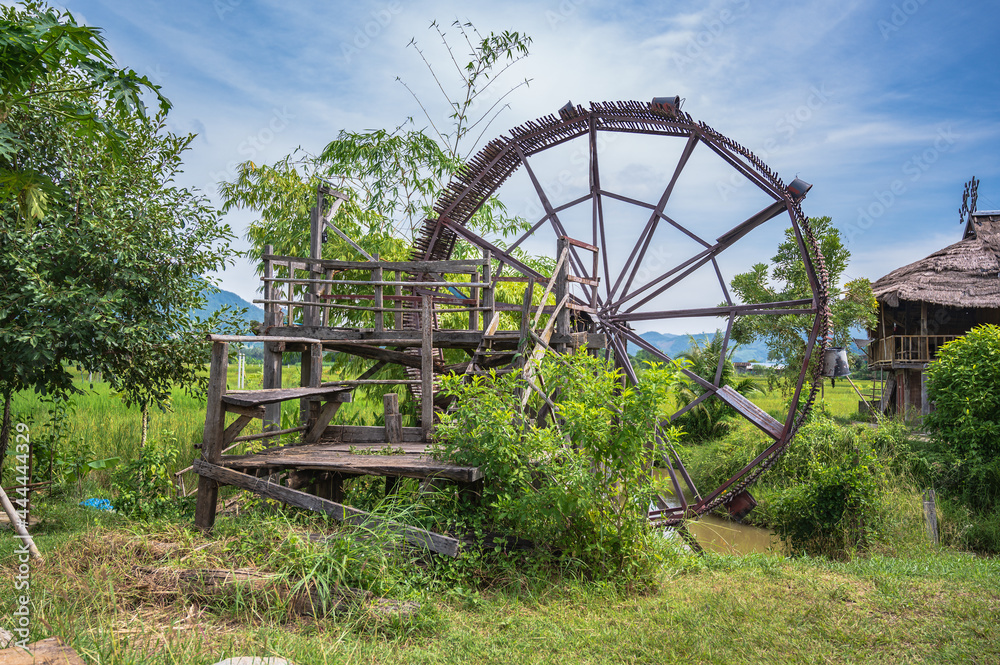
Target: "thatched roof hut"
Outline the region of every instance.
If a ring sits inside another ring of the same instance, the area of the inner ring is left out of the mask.
[[[908,414],[916,412],[927,414],[929,407],[923,370],[937,355],[942,346],[962,336],[975,326],[986,323],[1000,324],[1000,211],[975,211],[968,217],[962,240],[938,251],[923,259],[893,271],[875,282],[872,287],[879,304],[878,321],[868,348],[869,367],[889,372],[879,403],[881,410]]]
[[[1000,308],[1000,211],[974,212],[970,217],[962,240],[938,251],[923,259],[895,270],[875,282],[872,287],[877,300],[892,308],[900,307],[900,301],[921,302],[942,306],[962,308]]]

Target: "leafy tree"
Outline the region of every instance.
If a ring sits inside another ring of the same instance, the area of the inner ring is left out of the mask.
[[[833,321],[832,340],[835,346],[849,347],[851,342],[850,329],[855,326],[874,327],[877,304],[868,279],[858,278],[839,285],[850,258],[850,252],[843,244],[840,233],[829,217],[811,218],[807,221],[819,243],[828,274],[828,288]],[[789,227],[770,264],[756,263],[749,272],[736,275],[731,282],[732,290],[744,303],[757,304],[811,297],[810,285],[793,229]],[[769,349],[769,359],[784,365],[789,376],[797,374],[804,357],[805,345],[813,324],[813,315],[788,315],[784,316],[746,316],[737,318],[733,328],[733,339],[740,344],[748,344],[758,339],[764,339]]]
[[[454,26],[470,52],[468,64],[460,65],[448,37],[437,23],[432,23],[458,73],[460,84],[452,93],[414,40],[410,42],[428,67],[448,106],[449,127],[436,124],[428,107],[418,98],[431,129],[420,129],[411,118],[395,128],[356,132],[344,130],[317,155],[301,151],[268,166],[246,162],[238,166],[235,180],[220,184],[225,210],[247,207],[261,216],[248,227],[247,238],[251,244],[247,257],[258,261],[265,245],[271,244],[277,254],[299,256],[309,255],[310,211],[315,204],[317,187],[325,183],[342,191],[347,197],[332,222],[367,252],[384,260],[406,260],[410,256],[412,240],[424,220],[432,215],[432,207],[467,156],[473,152],[486,129],[506,107],[503,100],[526,80],[494,98],[496,81],[511,65],[527,55],[530,38],[517,32],[479,34],[471,24],[455,22]],[[508,216],[500,200],[490,198],[469,224],[478,234],[503,236],[528,227],[524,219]],[[331,232],[322,250],[324,258],[360,260],[359,252]],[[342,325],[371,326],[371,313],[356,311],[330,313]],[[455,245],[453,258],[468,258],[480,251],[462,240]],[[503,282],[500,295],[520,302],[522,286]],[[533,259],[518,250],[517,257],[540,269],[551,269],[554,262]],[[344,288],[344,292],[366,292],[364,287]],[[479,129],[478,139],[470,134]],[[348,362],[338,353],[339,362]]]
[[[70,362],[103,374],[128,405],[165,404],[175,383],[196,391],[201,382],[195,370],[206,354],[202,344],[193,344],[192,332],[216,327],[225,316],[201,322],[189,313],[204,305],[205,274],[222,269],[230,259],[232,232],[203,196],[172,184],[192,136],[177,136],[165,131],[163,113],[151,118],[131,102],[122,105],[114,87],[93,84],[70,85],[82,76],[104,71],[80,57],[82,46],[70,41],[62,70],[42,67],[32,90],[47,90],[42,104],[39,94],[6,106],[3,129],[13,150],[2,158],[8,173],[27,173],[46,185],[47,205],[34,207],[27,221],[18,197],[0,198],[0,364],[4,369],[0,382],[8,413],[12,393],[27,389],[64,396],[73,392]],[[50,24],[55,15],[33,6],[23,10],[4,10],[8,25],[22,25],[29,36],[35,23]],[[82,35],[103,48],[95,29],[78,30],[70,15],[58,17],[69,29],[50,26],[49,32]],[[70,117],[59,109],[86,109]]]
[[[455,22],[454,26],[470,49],[469,62],[461,67],[446,34],[435,21],[431,25],[442,40],[462,82],[456,92],[450,92],[414,39],[410,42],[426,64],[446,102],[451,127],[439,127],[422,101],[416,98],[428,120],[430,131],[418,128],[411,117],[393,130],[381,129],[362,132],[342,131],[317,156],[302,152],[288,156],[273,165],[240,164],[235,180],[219,185],[227,209],[243,207],[257,211],[262,217],[250,226],[247,236],[251,243],[250,259],[258,258],[265,244],[274,244],[275,250],[299,256],[309,252],[309,212],[315,203],[316,186],[325,182],[341,190],[349,197],[337,212],[335,224],[368,252],[378,251],[383,258],[393,258],[405,249],[453,175],[478,146],[484,132],[506,107],[501,101],[528,81],[513,86],[491,103],[497,79],[514,63],[527,56],[531,38],[513,31],[481,36],[472,24]],[[504,235],[527,227],[523,219],[507,217],[502,202],[491,198],[471,222],[476,232]],[[330,258],[358,257],[355,250],[334,237],[323,251]],[[457,244],[456,257],[469,250],[464,243]],[[483,126],[476,140],[471,140],[470,131]]]
[[[32,149],[33,145],[10,126],[9,119],[16,113],[49,117],[58,128],[84,138],[105,137],[106,147],[118,152],[128,137],[107,118],[96,101],[118,114],[146,118],[146,108],[141,98],[142,92],[152,92],[156,97],[162,114],[169,109],[170,103],[147,78],[131,70],[117,68],[99,29],[78,24],[69,12],[58,13],[41,2],[30,1],[18,6],[0,7],[0,99],[0,201],[16,200],[21,217],[36,219],[43,217],[46,202],[55,184],[49,177],[25,164],[16,164],[18,155]]]

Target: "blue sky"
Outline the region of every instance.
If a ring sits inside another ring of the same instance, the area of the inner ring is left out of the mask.
[[[299,146],[317,152],[342,129],[360,130],[394,126],[421,111],[395,77],[403,77],[431,107],[432,116],[444,116],[429,75],[408,43],[413,37],[444,72],[447,55],[427,25],[469,19],[482,31],[520,30],[534,38],[530,57],[512,68],[509,82],[530,77],[531,85],[516,92],[487,139],[523,122],[555,111],[566,102],[625,100],[680,94],[686,111],[753,150],[788,182],[797,175],[815,185],[804,204],[806,215],[830,215],[844,233],[854,257],[847,276],[875,278],[959,239],[958,209],[964,182],[974,175],[981,179],[979,209],[1000,209],[1000,85],[996,52],[1000,7],[994,2],[947,3],[940,0],[762,2],[758,0],[599,3],[582,0],[486,3],[395,0],[367,3],[230,0],[121,1],[79,0],[64,4],[78,19],[102,28],[119,63],[149,75],[173,102],[170,128],[199,135],[187,157],[183,184],[197,186],[216,197],[216,186],[241,161],[273,162]],[[614,147],[623,153],[606,165],[634,187],[663,160],[672,169],[671,158],[654,146],[625,141]],[[222,286],[250,299],[258,286],[249,264],[240,263],[220,276]],[[734,257],[732,271],[770,257],[777,237],[761,237]],[[716,177],[714,190],[690,188],[688,218],[694,226],[698,207],[721,192]],[[512,210],[530,212],[533,205],[522,186],[501,193]],[[237,212],[228,219],[239,235],[253,216]]]

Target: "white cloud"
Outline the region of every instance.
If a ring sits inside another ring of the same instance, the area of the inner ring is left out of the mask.
[[[103,28],[120,63],[162,76],[165,93],[175,102],[171,127],[202,134],[187,158],[187,179],[214,192],[210,178],[238,160],[273,161],[300,145],[317,151],[341,129],[358,130],[394,126],[410,115],[424,127],[420,108],[395,78],[400,75],[427,105],[435,122],[447,115],[433,80],[408,43],[414,36],[443,79],[453,82],[453,67],[429,22],[436,19],[452,35],[454,18],[473,21],[482,31],[517,30],[533,36],[532,56],[510,70],[507,84],[528,76],[533,82],[509,98],[511,107],[486,134],[487,139],[525,121],[554,112],[569,99],[579,103],[681,94],[691,114],[758,152],[787,182],[798,173],[817,186],[805,203],[806,214],[828,214],[848,224],[903,172],[906,162],[933,144],[938,128],[951,125],[963,138],[916,181],[906,180],[907,191],[854,246],[854,273],[876,276],[940,247],[940,224],[958,205],[962,184],[974,171],[984,179],[980,197],[1000,200],[1000,143],[990,104],[1000,85],[989,76],[968,77],[968,72],[983,66],[968,26],[986,24],[997,12],[987,4],[958,8],[931,3],[886,41],[875,24],[889,10],[856,0],[765,3],[753,0],[666,3],[622,2],[609,5],[581,0],[479,4],[434,0],[362,3],[229,0],[119,3],[76,0],[67,5]],[[651,197],[673,163],[635,141],[616,165],[649,175]],[[223,275],[224,286],[249,298],[256,286],[245,266]],[[278,132],[272,126],[276,110],[295,116]],[[240,234],[248,218],[236,214],[230,218]],[[899,245],[899,229],[905,229],[909,243]],[[769,256],[763,245],[753,251]],[[515,200],[512,209],[529,205]]]

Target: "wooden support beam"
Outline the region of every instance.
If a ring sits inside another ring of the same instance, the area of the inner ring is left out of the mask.
[[[301,398],[332,400],[348,402],[352,400],[349,389],[334,386],[328,387],[312,387],[243,391],[234,391],[228,392],[220,397],[221,401],[227,405],[227,409],[234,407],[246,407],[252,410],[248,415],[261,406]]]
[[[566,236],[562,236],[558,239],[564,240],[570,245],[578,247],[595,253],[599,253],[599,248],[596,246],[577,239]]]
[[[425,296],[422,304],[421,319],[422,342],[421,349],[421,424],[424,434],[425,440],[430,441],[432,436],[434,412],[433,399],[433,315],[431,298]]]
[[[383,396],[385,439],[387,444],[391,447],[395,447],[403,443],[402,424],[402,416],[399,410],[398,394],[394,393],[387,393]],[[393,476],[385,476],[385,495],[389,496],[397,492],[399,483],[399,477]]]
[[[216,464],[220,461],[225,429],[225,411],[222,399],[226,392],[226,383],[228,367],[228,343],[224,342],[213,343],[207,399],[207,407],[201,455],[204,461],[211,464]],[[217,505],[218,485],[213,479],[201,475],[198,484],[198,496],[196,504],[195,525],[202,530],[210,530],[214,523]]]
[[[568,294],[567,278],[568,274],[568,262],[563,262],[559,269],[553,277],[554,284],[554,293],[556,302],[565,305],[564,301]],[[559,335],[569,335],[570,328],[569,310],[564,308],[560,311],[553,314],[556,320],[555,333]],[[568,252],[571,245],[568,238],[563,237],[558,239],[557,248],[557,253],[560,257],[564,252]],[[566,344],[559,343],[554,346],[559,353],[566,353]]]
[[[483,252],[482,283],[489,285],[484,288],[482,296],[483,301],[482,305],[486,308],[484,316],[484,320],[491,320],[495,311],[495,295],[494,288],[492,284],[492,252],[486,248]]]
[[[483,259],[465,259],[434,261],[377,261],[373,258],[367,261],[351,261],[331,259],[323,259],[319,261],[297,257],[269,254],[265,252],[263,258],[284,264],[291,262],[294,269],[303,270],[310,270],[312,265],[317,264],[321,269],[352,270],[369,270],[380,266],[385,270],[396,270],[412,274],[417,274],[434,272],[445,273],[457,273],[466,272],[483,264]]]
[[[263,353],[263,389],[281,388],[282,378],[282,353],[275,343],[265,343]],[[274,277],[274,263],[267,257],[273,253],[273,246],[269,244],[264,247],[265,276],[264,287],[264,300],[276,300],[274,284],[266,280]],[[280,403],[265,407],[263,430],[280,428]],[[279,305],[265,304],[264,331],[279,324]]]
[[[266,406],[253,405],[248,406],[230,403],[226,400],[231,398],[227,395],[223,397],[224,408],[227,413],[234,413],[242,416],[244,415],[253,418],[264,419],[266,412]],[[239,399],[234,397],[233,399]]]
[[[396,271],[395,278],[397,283],[394,287],[394,293],[397,299],[402,297],[402,287],[399,282],[401,281],[402,273],[401,271]],[[402,311],[396,311],[394,314],[394,329],[399,330],[403,328],[403,315]]]
[[[725,403],[732,407],[767,434],[776,440],[780,440],[783,434],[783,425],[762,409],[758,407],[745,397],[728,385],[716,391],[715,395]]]
[[[461,466],[437,460],[427,454],[403,454],[399,455],[367,454],[334,451],[328,443],[291,445],[280,447],[256,454],[225,456],[219,465],[245,472],[279,472],[292,469],[298,472],[313,471],[333,472],[354,475],[409,477],[407,478],[449,480],[465,484],[478,481],[484,477],[480,467]],[[380,449],[387,447],[383,442]]]
[[[253,416],[244,414],[239,416],[236,421],[235,421],[226,428],[223,434],[223,446],[229,446],[239,434],[254,418]]]
[[[318,415],[315,422],[309,430],[304,441],[311,443],[319,441],[322,435],[342,404],[340,401],[326,401]]]
[[[328,427],[321,438],[323,442],[350,444],[385,444],[385,428],[376,426],[337,425]],[[401,431],[404,442],[411,443],[423,442],[423,429],[416,427],[402,427]]]
[[[469,313],[469,330],[479,330],[479,310],[472,309]],[[479,295],[479,287],[470,287],[470,302],[468,303],[476,307],[480,306]],[[478,272],[474,272],[470,274],[470,281],[474,282],[479,280]]]
[[[322,193],[317,193],[317,201],[310,214],[310,259],[317,260],[322,258],[322,211],[323,197]],[[321,310],[314,306],[308,306],[303,309],[303,325],[320,325]],[[307,292],[303,300],[308,303],[315,303],[319,302],[320,285],[315,282],[307,286]],[[311,263],[310,280],[322,280],[324,269],[316,263]]]
[[[324,513],[341,522],[362,526],[375,530],[382,530],[400,535],[408,542],[451,557],[457,557],[461,544],[457,539],[414,527],[401,524],[376,517],[368,512],[272,483],[264,479],[255,477],[200,460],[195,460],[194,469],[204,480],[236,486],[253,492],[262,496],[280,501],[292,506]]]
[[[384,308],[383,293],[383,268],[380,266],[372,270],[371,277],[375,287],[374,300],[375,309],[374,314],[374,330],[377,332],[384,332],[384,319],[385,313],[381,310]]]
[[[546,283],[546,287],[543,293],[538,310],[537,310],[531,325],[532,328],[536,328],[541,316],[544,312],[545,304],[549,294],[552,292],[556,282],[556,276],[563,271],[568,255],[568,250],[564,249],[559,255],[553,275]],[[560,299],[557,295],[556,299],[558,303]]]
[[[307,349],[302,355],[301,364],[302,368],[300,386],[310,388],[320,388],[322,381],[322,365],[323,349],[321,343],[316,342],[309,345]],[[300,401],[300,424],[311,425],[315,417],[313,406],[314,402],[308,397],[303,397]]]
[[[360,357],[398,364],[417,368],[421,368],[421,360],[419,357],[401,352],[373,346],[354,344],[327,344],[326,346],[332,350],[351,354]]]
[[[529,326],[534,327],[530,322],[530,310],[532,302],[534,287],[534,280],[529,278],[524,294],[522,303],[519,332],[520,332],[518,347],[518,351],[522,353],[526,350],[529,330]]]

